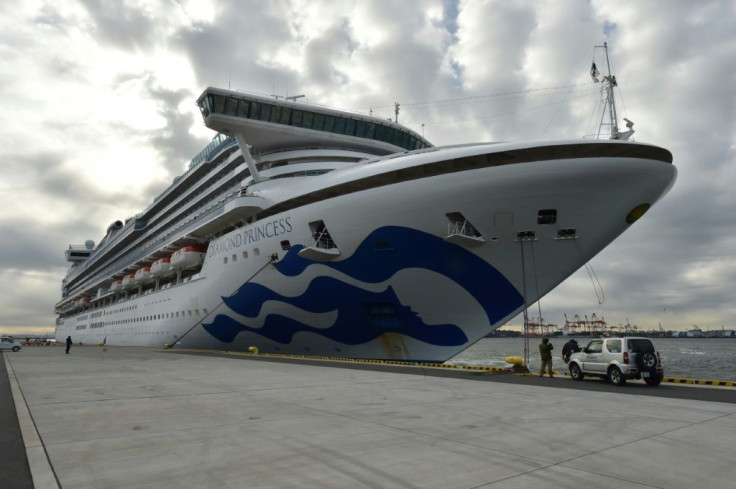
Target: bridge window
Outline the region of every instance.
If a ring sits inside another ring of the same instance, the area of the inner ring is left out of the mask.
[[[226,109],[226,115],[232,116],[236,116],[237,114],[237,107],[238,103],[237,99],[231,98],[227,98]]]
[[[314,116],[315,115],[311,112],[304,111],[303,114],[301,127],[307,128],[311,128],[312,126]]]
[[[380,125],[376,128],[375,135],[375,139],[381,141],[385,141],[386,135],[386,127],[382,125]]]
[[[297,127],[301,126],[301,123],[303,115],[303,111],[294,109],[292,112],[291,123],[292,126],[297,126]]]
[[[358,137],[364,138],[366,134],[366,123],[362,121],[358,121],[356,125],[356,130],[355,135]]]
[[[214,112],[217,113],[222,114],[226,111],[224,111],[225,103],[225,97],[220,95],[213,95],[214,108]]]
[[[325,115],[324,118],[324,128],[323,126],[324,131],[330,132],[334,132],[335,121],[335,117],[334,117],[330,115]]]
[[[279,122],[283,124],[290,124],[291,109],[286,107],[283,107],[281,111],[281,117]]]
[[[353,136],[355,132],[356,121],[352,119],[347,119],[346,121],[344,134]]]
[[[344,118],[340,117],[336,117],[334,132],[338,134],[343,134],[345,131],[345,127],[346,121]]]
[[[259,102],[253,102],[251,103],[250,114],[250,118],[253,119],[257,119],[259,118],[261,105]]]
[[[240,100],[238,104],[237,115],[239,117],[247,118],[248,116],[249,109],[250,105],[250,102],[245,100]]]
[[[277,123],[280,121],[281,115],[282,107],[278,106],[273,106],[271,111],[271,115],[270,122],[274,122]]]
[[[315,113],[314,116],[314,120],[312,128],[316,130],[320,130],[320,132],[323,128],[325,116],[323,114],[319,114]]]
[[[269,121],[270,119],[272,106],[269,104],[261,104],[261,110],[259,116],[259,120],[265,121]]]
[[[376,125],[372,123],[366,123],[367,128],[366,135],[367,138],[374,139],[374,136]]]

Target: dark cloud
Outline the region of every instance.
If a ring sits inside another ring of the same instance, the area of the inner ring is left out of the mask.
[[[156,40],[155,35],[157,21],[142,3],[134,4],[132,2],[115,0],[80,0],[80,4],[86,9],[94,24],[93,31],[97,41],[122,49],[149,48]]]
[[[95,230],[93,225],[85,223],[76,222],[72,216],[67,223],[52,224],[16,219],[5,219],[0,221],[0,249],[4,250],[0,257],[0,270],[6,270],[48,272],[65,266],[64,250],[69,242],[71,234],[83,235],[87,233],[90,237]],[[75,231],[70,232],[71,227],[75,227]],[[57,280],[61,281],[61,275]]]
[[[289,27],[288,20],[291,14],[281,10],[278,2],[264,2],[249,0],[241,2],[228,2],[218,5],[217,17],[210,23],[200,23],[181,29],[172,40],[172,46],[186,53],[191,62],[199,85],[203,88],[210,85],[270,92],[275,84],[281,90],[298,90],[297,75],[294,71],[270,65],[267,58],[282,47],[286,48],[293,39]]]

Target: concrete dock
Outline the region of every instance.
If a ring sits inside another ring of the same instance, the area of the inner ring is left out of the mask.
[[[655,388],[633,383],[618,387],[594,380],[579,383],[566,378],[538,378],[399,366],[387,367],[206,354],[136,348],[73,347],[68,356],[62,347],[29,347],[2,355],[35,488],[468,488],[508,489],[517,488],[734,488],[736,479],[736,388],[665,385]],[[14,421],[0,403],[0,421],[4,427]],[[4,454],[18,447],[0,436]]]

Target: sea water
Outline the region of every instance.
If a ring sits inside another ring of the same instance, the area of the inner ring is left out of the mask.
[[[666,377],[688,378],[690,379],[736,381],[736,338],[651,338],[660,353]],[[524,338],[484,338],[445,363],[454,364],[479,365],[497,367],[509,367],[504,360],[507,356],[524,356]],[[551,337],[550,340],[554,347],[553,354],[553,368],[559,372],[566,371],[568,366],[561,360],[561,349],[571,337]],[[529,338],[529,367],[532,371],[539,368],[541,362],[538,348],[541,338]],[[587,345],[591,338],[586,337],[576,339],[581,347]]]

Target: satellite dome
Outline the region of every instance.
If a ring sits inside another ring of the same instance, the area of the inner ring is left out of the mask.
[[[95,244],[96,243],[92,240],[88,240],[85,242],[85,246],[88,250],[92,250],[94,248]]]

